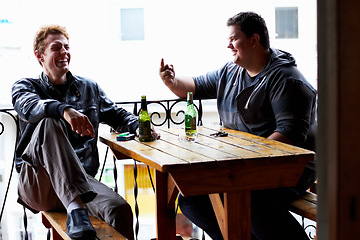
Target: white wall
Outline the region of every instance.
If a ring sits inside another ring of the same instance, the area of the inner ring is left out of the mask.
[[[203,0],[192,1],[158,0],[149,1],[143,0],[135,1],[105,0],[64,0],[60,2],[52,0],[0,0],[0,19],[9,19],[13,24],[0,24],[0,48],[0,77],[2,84],[0,91],[0,106],[6,104],[11,105],[10,89],[13,82],[21,77],[36,76],[41,70],[32,53],[32,43],[35,32],[43,24],[56,23],[66,26],[70,35],[70,41],[72,54],[71,69],[73,73],[90,77],[97,81],[114,101],[133,100],[139,100],[142,94],[146,94],[149,99],[175,97],[164,85],[157,75],[161,57],[165,58],[166,62],[174,64],[176,73],[180,75],[198,75],[222,66],[225,62],[231,60],[230,52],[227,48],[227,39],[228,35],[226,22],[229,17],[240,11],[252,10],[261,14],[265,19],[268,25],[271,39],[271,45],[291,52],[297,60],[300,69],[315,86],[317,73],[316,60],[316,1],[285,0],[279,1],[257,0],[250,1],[228,0],[211,2]],[[120,40],[120,9],[125,7],[144,7],[145,21],[145,41],[130,41],[124,42]],[[299,6],[299,39],[283,40],[275,40],[275,6]]]
[[[49,0],[0,0],[0,20],[9,19],[11,24],[0,24],[0,107],[11,106],[11,86],[18,78],[38,75],[42,71],[33,54],[32,43],[35,33],[41,25],[55,23],[66,26],[69,33],[72,54],[71,69],[73,73],[89,77],[97,81],[113,101],[140,100],[141,95],[146,94],[149,100],[175,97],[162,83],[158,76],[158,70],[161,58],[165,58],[166,62],[174,64],[177,75],[198,75],[220,67],[226,62],[232,59],[231,54],[227,47],[228,30],[226,26],[227,19],[238,12],[251,10],[260,13],[265,19],[269,29],[271,46],[291,52],[297,60],[299,68],[312,84],[316,87],[317,83],[316,8],[316,0],[245,0],[225,0],[221,1],[195,0],[66,0],[61,1]],[[120,37],[120,7],[144,7],[145,21],[145,41],[121,42]],[[299,39],[283,40],[275,39],[275,7],[299,6]],[[0,174],[7,178],[4,167],[9,168],[7,160],[11,154],[4,155],[5,150],[9,150],[7,143],[14,140],[9,136],[0,138]],[[21,212],[20,205],[16,204],[6,209],[12,213],[7,220],[7,224],[19,226]],[[12,183],[12,197],[7,205],[16,201],[16,183]],[[213,106],[205,106],[205,111],[217,111]],[[44,234],[44,228],[37,226],[41,231],[35,234]],[[1,190],[5,185],[4,180],[1,184]],[[40,219],[32,222],[40,224]],[[218,116],[210,117],[216,121]],[[1,197],[4,191],[0,191]]]

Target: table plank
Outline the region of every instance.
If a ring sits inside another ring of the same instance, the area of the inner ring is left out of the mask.
[[[305,153],[314,154],[314,152],[309,150],[298,147],[280,142],[278,141],[271,140],[266,138],[254,135],[249,133],[231,129],[226,128],[222,126],[213,124],[205,125],[202,130],[202,131],[206,132],[205,128],[212,132],[213,131],[225,131],[231,136],[237,137],[246,141],[250,143],[262,144],[268,146],[269,148],[281,150],[289,153],[293,155],[294,154],[303,154]]]
[[[259,156],[264,157],[272,157],[292,155],[305,153],[303,149],[294,147],[293,146],[289,147],[291,145],[286,145],[277,141],[270,140],[262,137],[257,136],[254,138],[250,137],[255,135],[252,135],[243,132],[232,130],[225,130],[230,135],[227,137],[213,137],[220,141],[236,146],[239,148],[259,154]],[[214,132],[214,130],[203,127],[201,131],[201,134],[209,135]]]
[[[210,161],[222,161],[224,160],[238,158],[238,155],[233,154],[231,150],[227,151],[222,151],[214,146],[207,144],[202,144],[209,140],[200,135],[196,142],[184,142],[178,141],[178,136],[172,131],[161,130],[161,135],[164,141],[170,144],[175,145],[175,149],[179,152],[179,148],[190,151],[195,155],[200,155],[199,158],[206,159],[210,159]],[[190,161],[191,164],[195,161]],[[218,141],[212,141],[218,143]],[[233,146],[231,149],[234,150]],[[182,131],[184,129],[179,129]]]
[[[193,168],[196,163],[197,167],[202,168],[204,167],[202,163],[206,162],[207,168],[211,163],[216,164],[217,161],[227,159],[233,159],[237,158],[236,156],[213,149],[205,149],[199,150],[204,147],[200,145],[183,143],[177,141],[177,136],[162,131],[163,136],[160,140],[156,140],[151,142],[139,142],[138,139],[127,141],[116,141],[116,133],[103,133],[99,136],[100,141],[110,146],[114,152],[114,150],[126,155],[130,158],[140,161],[162,172],[170,172],[172,168],[189,170],[190,164]],[[211,154],[207,154],[210,150]]]
[[[165,152],[160,151],[152,147],[142,143],[136,140],[124,141],[120,141],[122,142],[116,140],[116,134],[112,133],[102,133],[99,137],[100,142],[102,142],[107,145],[113,150],[120,152],[124,154],[130,158],[135,160],[140,161],[153,168],[162,172],[167,172],[167,167],[175,165],[185,167],[189,166],[189,161],[175,157]]]
[[[231,155],[231,158],[241,159],[245,159],[258,158],[264,156],[260,153],[259,153],[249,150],[245,148],[240,148],[229,143],[225,141],[221,138],[210,137],[205,135],[206,134],[199,134],[198,140],[194,143],[190,143],[187,145],[191,146],[195,144],[198,144],[209,147],[218,151],[220,151]],[[162,130],[165,132],[174,134],[174,130]],[[228,138],[229,142],[235,138],[231,136],[230,136],[226,138]],[[208,131],[204,128],[201,128],[201,131]],[[209,130],[208,135],[210,135],[210,133],[214,133],[214,131],[210,131]],[[180,129],[180,131],[185,131],[182,129]],[[250,143],[247,144],[250,145]]]
[[[216,166],[226,164],[224,165],[233,164],[227,160],[235,160],[239,164],[253,164],[255,159],[257,164],[262,161],[268,162],[283,161],[283,160],[290,161],[298,161],[299,158],[307,162],[313,159],[314,152],[279,142],[233,130],[232,129],[228,137],[214,137],[209,135],[221,129],[221,125],[214,129],[206,127],[198,127],[199,133],[199,137],[195,143],[189,143],[187,148],[196,152],[200,152],[209,156],[213,156],[217,162]],[[160,131],[164,136],[165,140],[173,143],[177,142],[176,137],[179,131],[185,131],[182,129],[168,129]],[[172,139],[169,139],[168,134],[164,135],[164,132],[172,134]],[[242,159],[247,161],[238,161]],[[254,136],[254,140],[250,138]],[[231,132],[234,131],[234,136]]]

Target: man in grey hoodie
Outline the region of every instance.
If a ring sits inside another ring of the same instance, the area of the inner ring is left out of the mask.
[[[229,19],[227,23],[230,32],[228,48],[233,52],[233,61],[226,64],[218,70],[196,77],[176,77],[173,66],[164,63],[162,58],[159,73],[165,85],[179,97],[185,97],[188,92],[193,92],[196,98],[216,98],[219,115],[224,126],[233,129],[239,130],[297,146],[303,146],[307,139],[311,128],[315,124],[316,106],[316,91],[307,81],[297,68],[294,58],[289,53],[276,49],[270,48],[269,35],[264,19],[256,13],[250,12],[242,12]],[[252,231],[253,239],[269,240],[274,239],[283,239],[302,240],[308,238],[301,226],[288,211],[289,204],[294,200],[300,197],[315,180],[315,171],[307,167],[297,186],[289,188],[282,188],[256,191],[252,192]],[[179,204],[182,211],[187,217],[204,230],[214,239],[223,239],[208,196],[185,197],[180,195]],[[278,226],[281,226],[282,232],[278,233]]]

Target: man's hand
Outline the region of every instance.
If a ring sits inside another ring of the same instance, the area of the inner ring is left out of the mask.
[[[82,136],[90,135],[91,137],[95,137],[94,129],[93,126],[86,115],[83,114],[74,109],[69,107],[70,108],[65,108],[63,115],[64,119],[69,123],[73,131]]]
[[[157,133],[153,127],[152,125],[151,128],[151,132],[152,140],[156,140],[160,139],[160,133]]]
[[[161,139],[160,138],[160,133],[157,133],[153,127],[152,125],[151,127],[151,131],[152,141],[155,140]],[[138,135],[139,137],[139,128],[137,128],[135,133],[137,137]]]
[[[161,59],[161,66],[160,64],[159,74],[164,83],[173,93],[179,97],[184,98],[187,96],[187,92],[193,92],[195,95],[195,83],[193,78],[184,76],[179,77],[175,77],[175,73],[173,65],[169,65],[164,63],[164,59]]]
[[[159,74],[164,83],[167,87],[171,87],[175,85],[175,73],[173,65],[164,64],[164,59],[161,59],[161,63],[159,71]]]
[[[294,144],[291,140],[281,133],[277,132],[275,132],[271,134],[268,138],[269,139],[278,141],[289,144],[294,145]]]

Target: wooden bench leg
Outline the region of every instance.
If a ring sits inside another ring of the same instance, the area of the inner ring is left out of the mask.
[[[51,230],[52,234],[52,239],[55,240],[63,240],[63,239],[54,228],[51,228],[52,232]]]
[[[54,240],[63,240],[63,239],[58,233],[52,226],[46,217],[42,214],[42,222],[44,226],[50,230],[51,228],[51,239]]]

